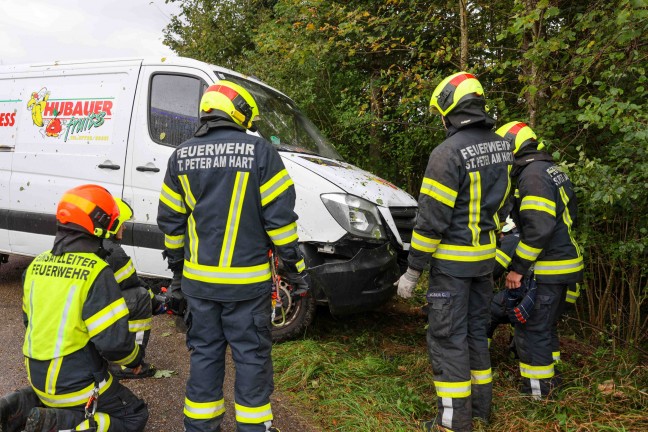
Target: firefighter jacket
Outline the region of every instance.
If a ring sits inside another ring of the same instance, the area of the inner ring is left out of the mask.
[[[97,253],[100,249],[100,239],[83,233],[59,229],[53,250],[45,252],[36,257],[26,270],[24,276],[23,310],[26,329],[23,351],[29,381],[42,402],[47,406],[60,408],[84,405],[97,385],[102,394],[112,385],[113,379],[106,367],[106,360],[128,367],[135,367],[141,362],[141,353],[133,335],[129,333],[127,320],[128,310],[109,266]]]
[[[184,256],[182,291],[189,296],[220,301],[240,301],[255,298],[270,291],[271,271],[267,252],[274,245],[288,272],[302,272],[306,266],[298,246],[297,216],[294,211],[295,193],[293,182],[275,148],[264,139],[247,133],[232,122],[221,120],[204,124],[198,131],[204,131],[180,145],[170,157],[160,197],[157,222],[165,237],[165,247],[169,257],[176,257],[179,250]]]
[[[154,293],[149,289],[147,284],[139,278],[131,258],[127,255],[120,242],[113,238],[103,240],[103,248],[107,251],[106,261],[113,271],[117,282],[127,303],[129,311],[129,330],[135,333],[152,329],[152,303],[156,303]],[[146,300],[143,298],[144,290],[148,293]]]
[[[510,269],[521,274],[526,274],[531,266],[535,267],[535,276],[538,283],[555,284],[582,282],[584,264],[580,249],[573,236],[573,227],[576,222],[577,212],[576,198],[571,182],[568,177],[552,160],[551,156],[544,152],[533,149],[529,150],[522,149],[523,153],[517,153],[512,176],[517,185],[513,197],[512,217],[520,231],[520,241],[512,258]]]
[[[491,131],[493,120],[484,113],[482,120],[459,129],[452,125],[448,128],[447,139],[432,151],[425,173],[418,201],[419,209],[417,220],[413,233],[408,261],[410,267],[417,270],[423,270],[432,256],[430,265],[451,276],[464,277],[481,276],[492,272],[496,249],[496,230],[499,226],[498,211],[502,206],[510,188],[509,174],[513,159],[511,144]]]
[[[496,261],[493,273],[493,278],[498,279],[503,273],[507,271],[516,248],[519,242],[519,233],[516,228],[515,232],[506,235],[500,240],[499,245],[496,251]]]

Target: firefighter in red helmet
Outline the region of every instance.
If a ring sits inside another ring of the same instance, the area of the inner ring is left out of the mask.
[[[510,290],[519,289],[523,276],[533,269],[537,285],[536,301],[528,319],[524,324],[515,324],[515,342],[520,361],[520,371],[522,378],[522,391],[537,398],[546,398],[561,382],[555,370],[555,357],[558,352],[558,341],[556,325],[566,298],[574,298],[568,294],[578,282],[582,282],[584,265],[582,254],[573,234],[573,229],[577,219],[577,202],[573,186],[567,174],[553,162],[553,158],[544,149],[544,145],[529,126],[523,122],[513,121],[499,128],[496,133],[512,143],[515,160],[511,175],[516,185],[512,198],[513,204],[511,215],[520,231],[519,241],[511,258],[506,279],[506,287]]]
[[[230,345],[236,369],[235,392],[235,414],[238,432],[257,432],[276,431],[270,401],[273,385],[270,326],[271,300],[271,271],[267,253],[273,247],[285,266],[294,293],[308,289],[308,278],[303,257],[298,245],[294,185],[277,151],[263,138],[247,133],[259,113],[258,104],[247,90],[234,82],[222,80],[209,87],[200,101],[201,125],[191,139],[182,143],[170,157],[161,193],[157,222],[165,237],[165,245],[170,267],[174,272],[174,286],[181,278],[181,290],[187,300],[189,323],[186,341],[191,350],[191,371],[186,388],[184,427],[187,432],[218,432],[225,412],[223,389],[226,347]],[[205,154],[206,148],[223,156],[223,163],[192,164],[197,155]]]
[[[473,417],[489,422],[492,394],[492,377],[487,335],[490,315],[489,306],[493,290],[492,272],[496,254],[496,230],[500,227],[498,213],[510,188],[509,171],[513,160],[510,144],[492,131],[494,120],[486,113],[483,87],[475,76],[463,71],[445,78],[434,90],[430,105],[439,114],[447,131],[445,140],[432,151],[424,176],[419,197],[419,211],[412,238],[407,270],[398,281],[398,294],[406,298],[410,296],[423,269],[430,265],[429,287],[427,292],[428,310],[428,351],[433,371],[437,396],[438,416],[425,424],[426,430],[463,432],[471,430]]]

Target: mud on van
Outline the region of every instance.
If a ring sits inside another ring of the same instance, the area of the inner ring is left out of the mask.
[[[308,296],[291,303],[288,284],[279,287],[284,307],[275,314],[275,340],[284,339],[299,334],[312,319],[316,304],[327,304],[332,314],[345,314],[370,309],[385,303],[395,292],[394,285],[408,251],[417,203],[411,196],[387,181],[343,161],[334,148],[289,97],[257,80],[223,68],[184,58],[170,59],[135,59],[0,66],[0,263],[7,260],[9,254],[33,256],[51,247],[55,230],[55,208],[64,191],[83,183],[99,183],[133,206],[135,218],[128,225],[123,244],[141,275],[162,278],[172,277],[160,255],[164,247],[163,236],[156,224],[158,199],[168,157],[176,146],[191,136],[199,123],[199,100],[206,87],[221,79],[232,80],[249,90],[259,105],[258,133],[276,146],[295,185],[297,196],[298,232],[306,263],[316,282]]]

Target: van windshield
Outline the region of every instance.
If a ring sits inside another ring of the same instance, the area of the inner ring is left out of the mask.
[[[250,92],[259,106],[260,118],[254,122],[262,136],[274,145],[280,151],[286,151],[313,154],[337,160],[343,159],[334,148],[311,121],[300,111],[292,100],[273,90],[254,82],[243,79],[239,77],[216,71],[216,75],[240,85]]]

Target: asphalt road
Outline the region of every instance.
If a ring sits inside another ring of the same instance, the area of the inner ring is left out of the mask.
[[[173,317],[166,315],[154,317],[151,340],[147,348],[147,361],[155,365],[158,369],[173,371],[172,377],[156,379],[126,380],[121,382],[147,402],[151,414],[145,432],[182,432],[184,393],[185,384],[189,371],[189,357],[185,343],[185,335],[176,329]],[[22,352],[24,333],[21,310],[21,298],[22,294],[21,275],[30,262],[30,258],[11,256],[9,263],[0,265],[0,315],[2,319],[0,327],[0,396],[28,384],[24,367]],[[299,413],[299,408],[291,404],[286,396],[275,391],[271,399],[276,426],[283,432],[319,432],[320,429],[310,424],[307,418]],[[227,410],[221,432],[235,432],[233,397],[234,366],[228,354],[227,372],[224,390]]]

